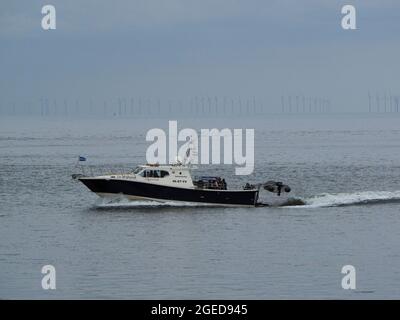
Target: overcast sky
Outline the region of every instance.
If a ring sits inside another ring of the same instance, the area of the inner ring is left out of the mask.
[[[343,1],[327,0],[242,0],[128,0],[105,1],[101,0],[55,0],[43,1],[1,0],[0,5],[0,100],[35,99],[44,96],[59,99],[80,97],[84,98],[107,99],[118,97],[155,97],[176,99],[196,96],[261,97],[273,104],[278,102],[281,95],[300,95],[329,97],[336,108],[343,110],[362,110],[367,102],[367,90],[400,95],[399,81],[400,71],[400,1],[378,0]],[[44,31],[41,27],[41,7],[46,4],[55,5],[57,12],[57,30]],[[341,6],[352,3],[357,9],[357,30],[342,30],[341,25]]]

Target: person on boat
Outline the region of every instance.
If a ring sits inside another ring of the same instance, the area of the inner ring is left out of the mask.
[[[283,187],[282,183],[278,183],[276,184],[277,188],[277,195],[280,196],[281,195],[282,187]]]
[[[227,184],[225,180],[226,179],[222,179],[222,188],[223,190],[227,190]]]
[[[219,187],[218,179],[217,179],[215,180],[214,181],[214,188],[216,189],[220,188]]]

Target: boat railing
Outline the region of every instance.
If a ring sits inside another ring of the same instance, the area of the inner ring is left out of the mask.
[[[133,172],[133,168],[131,167],[118,166],[96,165],[86,165],[88,164],[82,165],[79,164],[74,167],[74,172],[73,176],[89,177],[111,175],[121,177],[130,177]]]

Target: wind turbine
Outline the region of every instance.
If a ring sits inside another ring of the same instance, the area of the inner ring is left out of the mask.
[[[371,105],[371,96],[369,90],[368,92],[369,106],[369,112],[371,113],[372,108]]]
[[[376,97],[377,109],[378,114],[380,111],[380,98],[378,93],[376,93]]]

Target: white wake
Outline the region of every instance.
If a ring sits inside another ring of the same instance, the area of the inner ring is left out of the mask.
[[[325,193],[305,198],[291,198],[279,206],[287,208],[317,208],[356,205],[378,204],[381,203],[400,202],[400,190],[395,191],[365,191],[350,193]],[[193,203],[189,202],[173,201],[160,202],[156,201],[136,201],[132,201],[122,196],[114,198],[100,198],[95,204],[95,208],[131,208],[184,207],[206,207],[213,206],[209,204]]]
[[[161,202],[149,200],[130,200],[122,196],[110,199],[104,198],[100,198],[95,204],[96,208],[136,208],[146,208],[169,207],[198,207],[211,206],[208,204],[194,203],[190,202],[176,201],[165,201]]]
[[[302,205],[292,205],[292,207],[303,207],[316,208],[323,207],[344,206],[351,205],[374,204],[400,201],[400,190],[398,191],[366,191],[350,193],[340,193],[332,194],[326,193],[302,199],[300,200],[305,203]]]

